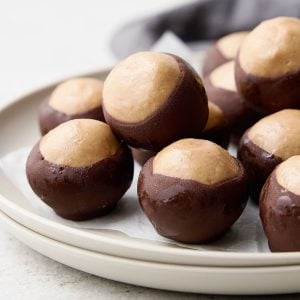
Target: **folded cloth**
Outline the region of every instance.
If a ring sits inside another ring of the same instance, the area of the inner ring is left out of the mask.
[[[300,17],[300,0],[200,0],[171,10],[142,19],[134,21],[122,27],[116,32],[111,41],[111,47],[114,54],[119,58],[123,58],[135,52],[149,49],[158,38],[167,30],[172,31],[185,42],[192,42],[204,40],[213,40],[231,32],[249,30],[264,20],[278,16],[289,16]]]

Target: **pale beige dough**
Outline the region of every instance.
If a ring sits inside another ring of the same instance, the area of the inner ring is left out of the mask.
[[[285,161],[278,166],[275,171],[276,180],[281,186],[285,188],[289,191],[295,194],[300,196],[300,155],[298,155],[290,158]]]
[[[294,155],[300,154],[300,110],[292,109],[286,109],[263,118],[250,128],[248,132],[248,137],[254,144],[258,146],[262,149],[284,160]]]
[[[224,125],[224,115],[220,108],[216,105],[210,101],[208,101],[208,107],[209,113],[208,120],[205,127],[203,131],[205,132],[220,127],[223,123]]]
[[[236,32],[225,36],[221,38],[217,41],[217,47],[224,57],[228,59],[232,59],[236,57],[237,54],[241,44],[245,38],[247,36],[248,32]]]
[[[168,146],[159,152],[155,157],[153,161],[153,173],[183,179],[196,181],[202,184],[209,185],[215,184],[233,178],[239,174],[239,166],[236,160],[225,150],[216,144],[206,140],[194,139],[182,139]]]
[[[42,156],[48,161],[56,164],[74,167],[83,167],[88,166],[114,155],[121,146],[113,134],[109,126],[102,122],[90,119],[76,119],[64,123],[52,130],[41,139],[39,147]]]
[[[213,70],[209,76],[209,78],[213,86],[226,90],[232,91],[235,92],[237,91],[235,79],[234,74],[234,61],[230,61],[220,66]]]
[[[286,17],[279,17],[270,20],[264,21],[248,34],[241,46],[239,56],[239,62],[243,70],[247,73],[262,77],[277,77],[289,73],[300,71],[300,20],[296,18]]]
[[[75,78],[66,81],[58,85],[53,92],[50,97],[49,101],[49,105],[56,110],[64,113],[70,115],[81,113],[91,110],[102,105],[103,82],[99,80],[92,78]]]
[[[155,52],[140,52],[130,56],[113,68],[104,83],[103,98],[103,105],[110,116],[120,121],[131,123],[142,121],[162,106],[174,90],[177,85],[180,75],[180,70],[179,65],[175,58],[167,54]]]

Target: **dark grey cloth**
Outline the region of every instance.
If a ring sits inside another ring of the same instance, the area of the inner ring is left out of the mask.
[[[191,42],[216,39],[228,33],[236,31],[249,30],[255,26],[263,20],[279,16],[289,16],[300,17],[300,0],[202,0],[175,8],[169,11],[142,19],[134,21],[124,26],[117,31],[113,37],[111,43],[111,48],[116,56],[122,58],[134,52],[149,49],[154,42],[167,30],[171,30],[182,39],[186,42]]]

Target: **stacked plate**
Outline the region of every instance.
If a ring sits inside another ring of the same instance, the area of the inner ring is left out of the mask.
[[[24,200],[24,196],[15,188],[7,177],[0,170],[0,220],[10,233],[33,249],[51,258],[67,265],[102,277],[143,286],[178,291],[224,294],[267,294],[300,292],[300,252],[288,253],[265,253],[209,251],[200,251],[177,246],[172,244],[134,238],[115,231],[82,229],[64,225],[41,216]],[[36,110],[40,100],[45,98],[51,91],[55,85],[51,85],[19,99],[0,111],[0,157],[22,147],[35,144],[39,136],[36,118]],[[87,75],[103,79],[107,76],[107,70],[94,74]]]

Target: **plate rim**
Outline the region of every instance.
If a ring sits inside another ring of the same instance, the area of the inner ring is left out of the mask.
[[[300,264],[285,266],[239,267],[210,266],[196,266],[171,264],[160,262],[151,262],[143,260],[137,260],[100,253],[66,244],[48,237],[40,234],[24,226],[0,211],[0,221],[12,235],[20,241],[41,254],[61,263],[76,269],[98,276],[131,284],[134,284],[146,287],[173,291],[186,292],[215,294],[230,295],[249,295],[276,294],[295,293],[300,292],[298,282],[292,284],[293,291],[287,290],[283,290],[283,286],[274,288],[272,279],[285,283],[283,279],[278,278],[279,274],[287,276],[293,273],[300,274]],[[186,280],[181,280],[179,287],[172,282],[172,287],[163,280],[153,281],[153,271],[155,274],[161,270],[165,273],[166,269],[171,274],[184,272],[191,275],[194,282],[196,276],[197,284],[194,283],[185,287]],[[102,274],[90,270],[90,263],[96,261],[105,261],[109,264],[113,263],[118,265],[118,272],[114,271],[115,276],[110,272],[106,272],[106,276]],[[138,280],[138,276],[134,275],[129,279],[127,273],[119,275],[119,268],[126,269],[129,265],[130,271],[134,271],[134,268],[139,268],[138,272],[141,273],[141,268],[145,276],[139,276],[147,278],[145,273],[148,269],[152,271],[152,281],[149,285],[148,280]],[[264,278],[268,276],[269,283],[266,291],[265,280],[259,288],[249,285],[249,276],[256,277],[261,273]],[[213,277],[227,281],[229,276],[234,276],[244,282],[243,287],[236,285],[233,277],[228,288],[228,283],[223,283],[221,288],[214,283]],[[74,256],[85,256],[84,262],[89,257],[89,265],[74,262]],[[209,288],[202,284],[199,290],[199,280],[204,279],[211,284]],[[68,252],[68,259],[62,259],[61,248],[66,248],[62,251]],[[59,254],[54,251],[50,251],[45,248],[50,245],[55,249],[59,248]],[[33,239],[38,240],[38,244],[35,242],[34,244],[27,240],[30,235]],[[270,275],[274,275],[270,281]],[[20,238],[19,234],[25,236]],[[69,255],[70,251],[73,255]],[[248,276],[248,280],[244,279]]]

